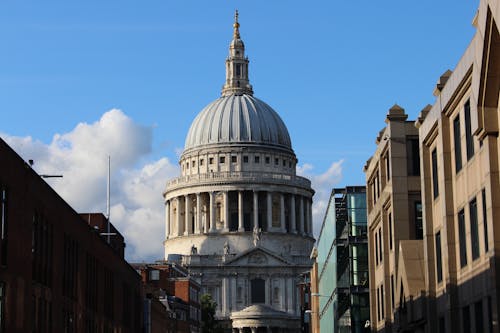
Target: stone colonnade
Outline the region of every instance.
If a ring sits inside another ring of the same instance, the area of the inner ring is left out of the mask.
[[[166,238],[208,233],[236,231],[240,232],[253,230],[255,228],[260,228],[264,231],[281,232],[286,232],[312,236],[312,199],[306,196],[280,192],[235,190],[237,191],[217,191],[188,194],[171,198],[165,202],[166,216]]]

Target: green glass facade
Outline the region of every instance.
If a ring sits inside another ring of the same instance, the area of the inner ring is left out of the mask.
[[[366,322],[369,318],[369,300],[367,231],[366,191],[364,185],[333,190],[329,202],[318,241],[317,248],[320,329],[320,332],[369,332],[369,329],[364,327]]]

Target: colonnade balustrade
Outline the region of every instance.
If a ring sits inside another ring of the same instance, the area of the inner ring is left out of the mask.
[[[165,204],[166,214],[166,237],[170,238],[195,234],[200,234],[226,232],[241,232],[259,229],[264,232],[280,232],[312,236],[312,219],[311,198],[305,196],[281,192],[259,191],[240,191],[221,191],[203,192],[178,196],[167,200]]]

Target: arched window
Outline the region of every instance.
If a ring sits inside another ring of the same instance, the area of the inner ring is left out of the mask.
[[[259,303],[265,303],[265,280],[258,278],[251,280],[251,302],[252,304]]]

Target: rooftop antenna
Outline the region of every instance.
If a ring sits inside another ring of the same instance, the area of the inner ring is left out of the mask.
[[[108,165],[107,186],[107,203],[106,208],[107,228],[107,232],[105,233],[101,233],[102,236],[107,236],[107,243],[110,244],[110,236],[115,235],[117,234],[115,233],[111,233],[110,226],[110,155],[108,155]]]

